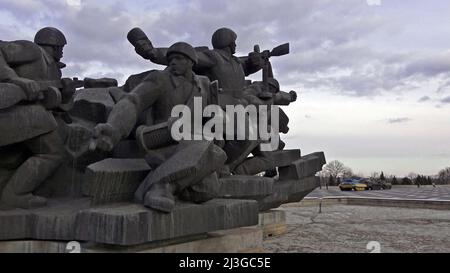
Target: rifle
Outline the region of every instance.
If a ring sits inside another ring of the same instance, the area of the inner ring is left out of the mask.
[[[62,97],[60,89],[64,88],[64,85],[61,80],[53,80],[49,81],[36,81],[38,84],[40,93],[37,99],[46,109],[52,109],[58,107],[62,101]],[[0,84],[0,109],[4,109],[12,106],[18,103],[27,99],[27,96],[24,90],[17,85],[9,83]],[[77,77],[69,80],[71,80],[76,88],[83,87],[85,81],[80,81]]]

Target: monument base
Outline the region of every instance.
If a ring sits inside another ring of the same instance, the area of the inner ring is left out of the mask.
[[[78,245],[70,242],[54,241],[25,240],[9,241],[0,241],[0,253],[78,253],[76,252],[85,253],[248,253],[263,252],[262,244],[263,232],[261,228],[257,226],[210,232],[202,235],[192,236],[156,242],[134,246],[119,246],[88,243],[82,243]]]
[[[262,232],[264,238],[281,235],[286,233],[287,231],[286,218],[285,211],[279,210],[270,210],[265,212],[259,213],[259,222],[258,226],[261,228]]]

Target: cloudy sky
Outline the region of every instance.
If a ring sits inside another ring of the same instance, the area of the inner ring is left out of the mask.
[[[175,41],[185,41],[197,46],[205,45],[211,47],[210,38],[215,29],[225,26],[234,29],[238,33],[237,52],[243,55],[253,50],[254,43],[268,49],[282,43],[291,42],[291,55],[273,59],[272,63],[283,90],[298,90],[299,100],[284,110],[290,115],[290,132],[284,138],[289,148],[301,147],[303,154],[324,150],[328,161],[338,159],[358,173],[367,174],[382,171],[399,176],[412,172],[431,175],[450,164],[450,2],[446,0],[297,0],[217,1],[213,0],[169,1],[136,0],[128,1],[103,0],[0,0],[0,40],[33,39],[35,32],[42,27],[53,26],[63,30],[69,43],[64,52],[64,61],[68,64],[63,76],[94,77],[115,77],[122,83],[131,74],[160,67],[141,59],[126,40],[126,34],[132,27],[140,26],[156,46],[168,46]],[[256,74],[251,79],[259,79],[262,75]]]

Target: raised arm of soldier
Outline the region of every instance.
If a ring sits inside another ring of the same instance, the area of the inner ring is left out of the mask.
[[[159,97],[163,92],[162,86],[157,82],[158,70],[152,73],[141,83],[128,94],[119,101],[113,108],[108,118],[107,123],[97,125],[94,129],[94,137],[90,149],[92,150],[97,148],[106,151],[111,151],[119,141],[129,135],[137,121],[139,114],[152,105]]]
[[[143,58],[152,62],[156,64],[168,66],[168,61],[166,55],[167,55],[168,47],[161,47],[155,48],[149,39],[143,31],[139,28],[134,28],[130,30],[127,36],[128,41],[135,47],[135,52]],[[213,67],[215,65],[215,61],[212,57],[205,53],[205,46],[200,48],[196,48],[196,52],[198,60],[198,62],[195,66],[200,69],[205,69]]]
[[[236,44],[237,34],[229,28],[220,28],[214,32],[211,40],[214,50],[210,50],[205,47],[197,47],[196,50],[198,61],[194,68],[195,70],[204,71],[219,65],[221,57],[214,51],[219,50],[227,51],[229,55],[234,55],[236,50]],[[136,53],[143,58],[151,61],[154,63],[162,65],[167,65],[166,53],[168,48],[163,47],[155,48],[144,32],[139,28],[134,28],[128,33],[127,37],[129,41],[135,48]],[[252,52],[247,56],[236,58],[236,59],[242,67],[245,76],[255,73],[263,67],[263,62],[259,54]]]

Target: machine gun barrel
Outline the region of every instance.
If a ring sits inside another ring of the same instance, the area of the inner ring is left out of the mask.
[[[290,50],[289,42],[284,44],[280,45],[272,49],[272,51],[270,51],[269,57],[277,56],[281,56],[289,54]]]

